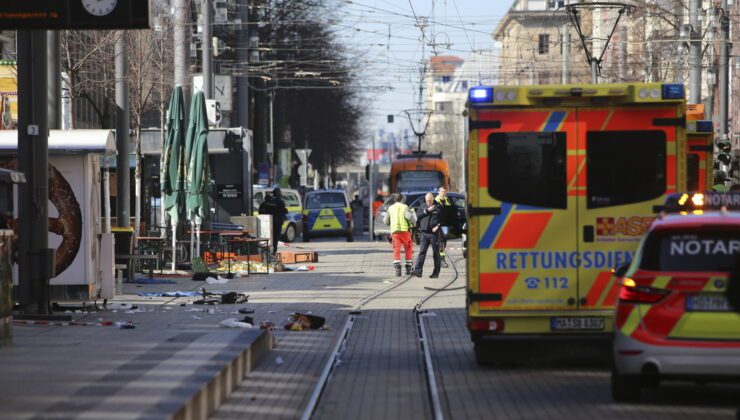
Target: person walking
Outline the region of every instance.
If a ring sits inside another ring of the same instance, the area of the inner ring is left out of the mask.
[[[432,255],[434,264],[434,268],[430,278],[438,278],[441,267],[440,248],[440,239],[441,219],[440,221],[441,208],[435,201],[435,196],[431,193],[427,193],[425,197],[426,206],[417,210],[418,227],[419,229],[420,249],[417,257],[414,275],[421,278],[426,255],[429,247],[432,246]]]
[[[267,194],[264,201],[260,206],[258,210],[259,214],[267,214],[272,215],[272,235],[273,255],[277,253],[278,244],[282,231],[282,226],[287,217],[288,211],[283,200],[280,188],[275,188],[271,194]]]
[[[450,227],[454,225],[457,221],[457,211],[453,204],[447,195],[447,190],[444,186],[438,187],[438,193],[434,200],[439,207],[440,212],[439,219],[440,217],[441,228],[439,245],[440,249],[440,256],[442,267],[448,268],[448,264],[446,261],[446,238],[449,232]]]
[[[413,248],[413,244],[411,236],[411,227],[416,224],[416,214],[412,212],[404,202],[404,198],[400,193],[396,193],[392,196],[395,203],[389,207],[383,219],[384,223],[390,226],[391,235],[393,247],[393,262],[396,276],[401,277],[401,261],[400,257],[401,247],[403,247],[405,252],[405,261],[406,275],[412,275]]]

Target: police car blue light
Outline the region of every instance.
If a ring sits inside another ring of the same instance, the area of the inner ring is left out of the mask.
[[[684,88],[683,84],[662,84],[662,99],[680,99],[684,98]]]
[[[472,87],[469,92],[469,98],[470,102],[477,103],[493,102],[493,87]]]

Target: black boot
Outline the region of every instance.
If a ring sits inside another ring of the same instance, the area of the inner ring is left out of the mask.
[[[401,267],[400,263],[394,263],[395,273],[397,277],[400,277],[401,275]]]
[[[405,266],[405,271],[406,275],[411,275],[412,273],[412,264],[410,263],[406,263]]]

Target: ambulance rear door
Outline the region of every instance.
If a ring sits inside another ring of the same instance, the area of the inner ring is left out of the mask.
[[[618,291],[611,270],[631,260],[641,239],[654,219],[654,206],[663,204],[665,194],[675,192],[677,188],[677,131],[681,122],[679,107],[675,104],[647,106],[624,106],[605,108],[578,108],[577,178],[575,182],[578,196],[578,247],[580,258],[578,265],[578,309],[608,309],[614,307]]]
[[[469,252],[469,266],[473,272],[469,299],[471,315],[500,310],[528,311],[576,309],[576,269],[569,261],[576,252],[576,194],[569,194],[568,183],[575,173],[576,119],[575,108],[541,108],[485,109],[477,109],[478,117],[470,122],[473,136],[470,147],[478,147],[470,154],[472,166],[477,161],[477,170],[471,170],[471,186],[476,185],[469,192],[469,225],[471,237]],[[500,294],[501,300],[492,299]]]

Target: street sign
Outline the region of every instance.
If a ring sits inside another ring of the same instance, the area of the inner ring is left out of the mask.
[[[60,29],[146,29],[150,27],[150,11],[149,6],[150,0],[25,0],[21,1],[3,1],[0,10],[0,30],[22,29],[20,30],[43,29],[55,30]]]
[[[259,162],[257,168],[258,166],[258,184],[261,185],[267,185],[269,184],[269,180],[270,168],[269,164],[264,162]]]
[[[217,184],[217,192],[218,198],[222,199],[237,198],[242,198],[242,184]]]

